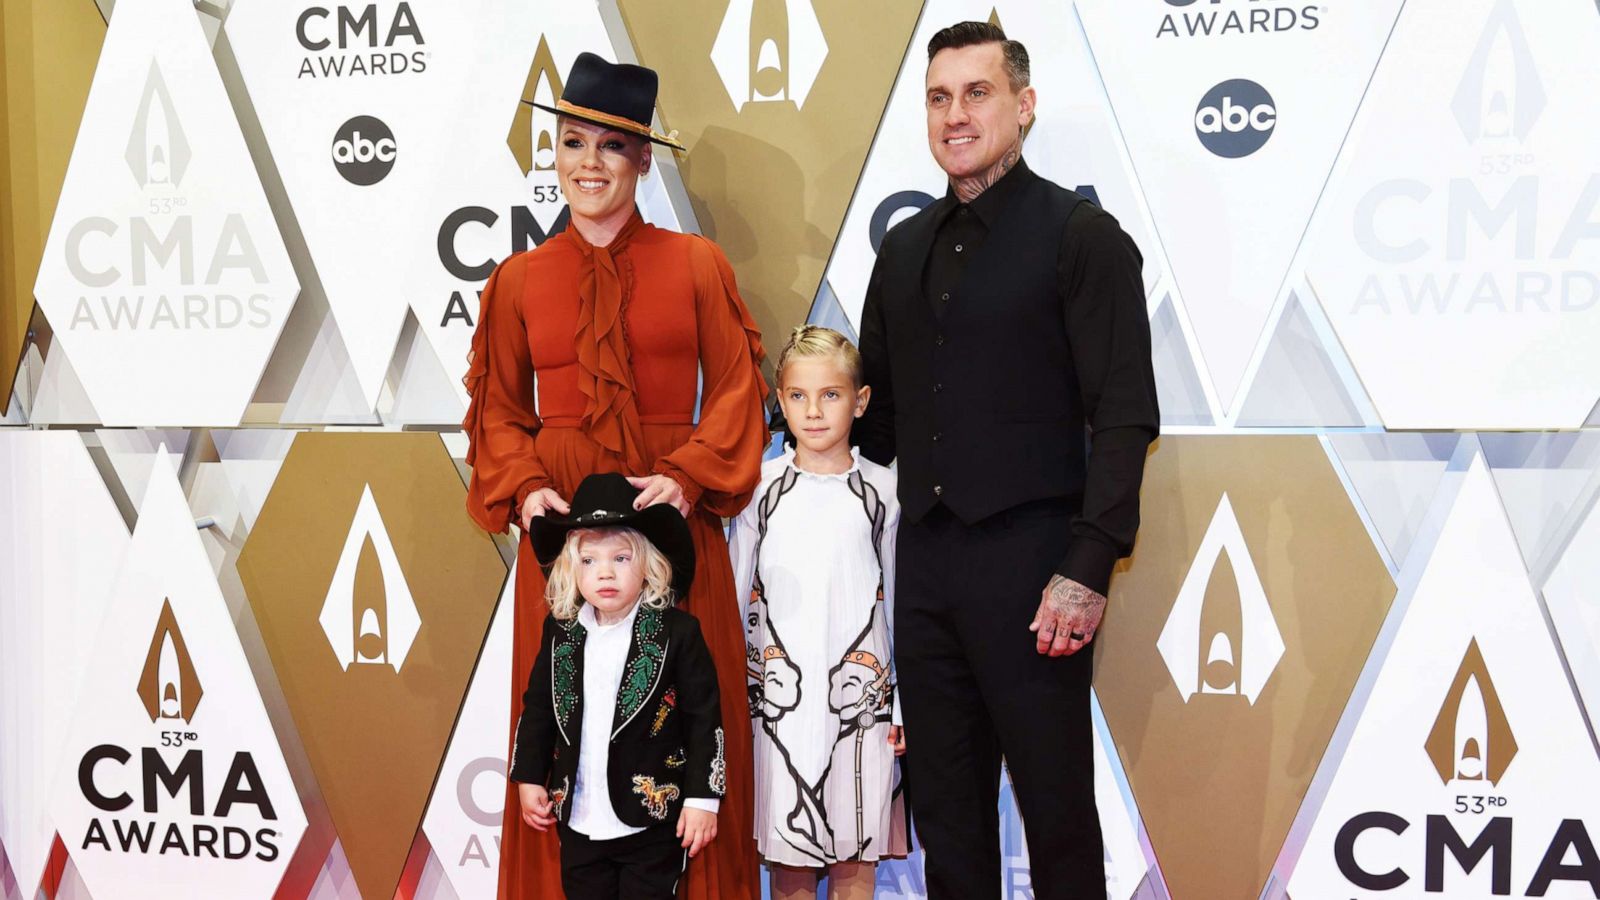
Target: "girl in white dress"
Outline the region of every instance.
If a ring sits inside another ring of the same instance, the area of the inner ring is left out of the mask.
[[[877,860],[906,854],[906,827],[896,799],[895,757],[906,749],[894,695],[891,637],[894,541],[900,513],[894,472],[861,457],[848,443],[852,421],[865,411],[871,390],[863,384],[859,352],[844,336],[830,329],[808,325],[795,329],[776,363],[780,401],[796,446],[766,463],[751,503],[734,522],[730,542],[737,588],[745,612],[751,717],[754,729],[755,819],[757,845],[771,872],[771,896],[777,900],[815,896],[820,876],[828,875],[831,898],[871,898]]]

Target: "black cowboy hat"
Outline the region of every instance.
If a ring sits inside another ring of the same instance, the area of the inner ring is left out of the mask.
[[[521,101],[541,110],[641,136],[651,141],[683,151],[687,148],[676,139],[676,132],[665,136],[655,133],[650,126],[658,91],[659,80],[656,71],[638,65],[610,63],[596,54],[585,52],[578,56],[564,84],[562,95],[553,107],[528,100]]]
[[[529,533],[533,549],[540,564],[549,567],[561,553],[569,533],[576,529],[626,527],[640,532],[667,558],[672,568],[671,587],[676,600],[681,601],[687,597],[695,572],[695,553],[692,537],[684,517],[670,504],[658,503],[636,511],[632,505],[640,493],[621,474],[606,473],[587,476],[576,490],[567,516],[551,514],[533,517]]]

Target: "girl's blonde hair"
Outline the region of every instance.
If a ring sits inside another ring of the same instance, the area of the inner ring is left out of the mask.
[[[793,357],[811,358],[835,356],[843,370],[851,377],[854,387],[859,389],[864,383],[862,360],[858,349],[846,336],[835,330],[818,325],[806,324],[794,328],[780,353],[776,366],[776,380],[781,385],[784,366]]]
[[[553,563],[547,579],[545,596],[556,619],[566,621],[574,619],[584,601],[579,592],[577,571],[581,561],[581,545],[584,539],[620,534],[628,541],[635,559],[643,564],[645,576],[638,603],[648,609],[663,609],[673,603],[671,586],[672,570],[670,562],[641,532],[625,526],[587,529],[575,529],[569,533],[562,551]]]

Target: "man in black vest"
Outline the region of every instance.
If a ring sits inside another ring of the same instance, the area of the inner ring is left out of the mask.
[[[993,25],[966,21],[937,33],[929,44],[926,99],[929,144],[950,185],[948,194],[886,234],[867,291],[859,338],[873,400],[857,432],[864,454],[883,464],[897,457],[903,518],[898,540],[895,653],[909,747],[907,784],[932,899],[997,897],[1001,887],[997,802],[1002,755],[1007,764],[1026,830],[1034,896],[1041,898],[1103,898],[1103,852],[1093,790],[1093,738],[1089,705],[1092,647],[1114,564],[1133,549],[1145,455],[1159,425],[1139,251],[1113,217],[1078,195],[1033,174],[1021,159],[1022,134],[1036,107],[1026,50]]]

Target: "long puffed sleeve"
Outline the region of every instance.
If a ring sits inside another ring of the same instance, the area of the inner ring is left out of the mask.
[[[481,294],[478,325],[473,338],[469,370],[464,380],[471,400],[463,427],[470,441],[466,461],[472,468],[467,504],[470,516],[482,527],[493,533],[505,532],[525,498],[535,490],[551,485],[551,480],[535,448],[535,437],[542,424],[535,411],[535,376],[520,306],[526,269],[523,260],[514,255],[496,267]]]
[[[699,420],[688,442],[656,461],[652,471],[674,478],[683,488],[686,500],[719,516],[734,516],[746,505],[760,476],[761,458],[769,439],[764,413],[768,389],[759,367],[764,354],[758,328],[738,293],[733,271],[722,252],[713,242],[700,237],[690,253],[695,282],[697,330],[703,381]]]

